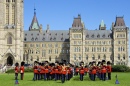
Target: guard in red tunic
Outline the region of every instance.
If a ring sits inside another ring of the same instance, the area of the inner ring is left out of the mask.
[[[34,71],[34,78],[33,79],[34,81],[38,79],[38,69],[37,64],[38,64],[35,60],[33,69]]]
[[[104,59],[102,62],[101,72],[102,76],[102,80],[105,81],[106,79],[106,71],[107,73],[106,65],[106,61]]]
[[[15,74],[15,80],[19,80],[18,79],[19,67],[19,63],[16,63],[15,66],[15,70],[14,68]]]
[[[24,66],[25,62],[21,62],[20,72],[21,76],[21,80],[23,80],[24,74]]]
[[[65,81],[65,77],[67,72],[67,68],[65,64],[63,64],[62,69],[62,80],[61,80],[63,84]]]
[[[107,64],[107,70],[108,76],[108,80],[111,80],[111,70],[112,70],[110,61],[108,61]]]
[[[84,71],[84,66],[82,61],[80,64],[81,66],[79,70],[80,76],[80,80],[83,81]]]
[[[96,62],[93,62],[92,69],[92,80],[95,81],[96,75]]]

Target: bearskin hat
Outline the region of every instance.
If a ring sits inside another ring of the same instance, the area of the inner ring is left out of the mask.
[[[21,62],[21,66],[24,66],[25,62]]]
[[[15,63],[15,66],[19,66],[19,63]]]
[[[107,61],[107,64],[110,65],[111,64],[110,61]]]

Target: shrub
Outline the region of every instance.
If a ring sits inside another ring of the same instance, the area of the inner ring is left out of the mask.
[[[112,72],[130,72],[130,68],[128,66],[124,65],[113,65],[112,68]]]
[[[25,68],[25,70],[23,71],[28,72],[33,72],[33,69],[31,68]],[[14,73],[14,69],[9,69],[11,70],[6,71],[6,73]]]

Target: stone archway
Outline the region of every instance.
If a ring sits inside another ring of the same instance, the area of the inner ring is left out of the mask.
[[[7,53],[5,57],[5,64],[11,66],[15,63],[15,61],[14,57],[11,53]]]
[[[13,64],[13,58],[10,56],[8,56],[7,59],[7,65],[12,66]]]

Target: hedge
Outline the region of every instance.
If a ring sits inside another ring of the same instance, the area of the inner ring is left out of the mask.
[[[31,68],[25,68],[25,70],[23,71],[28,72],[33,72],[33,69]],[[6,73],[14,73],[14,69],[9,69],[11,70],[6,71]]]
[[[112,72],[130,72],[130,67],[129,67],[125,65],[113,65],[112,68]]]
[[[123,65],[112,65],[112,72],[130,72],[130,67]],[[25,68],[25,72],[33,72],[33,69],[31,68]],[[14,73],[14,69],[9,69],[11,70],[6,71],[6,73]]]

